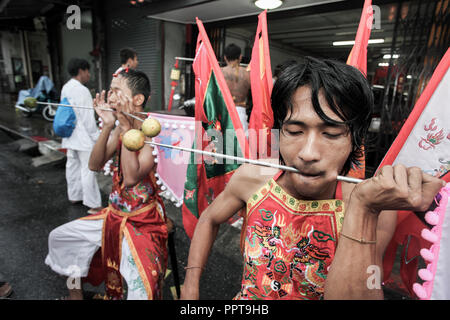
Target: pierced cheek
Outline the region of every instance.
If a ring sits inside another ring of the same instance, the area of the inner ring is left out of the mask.
[[[349,155],[350,157],[350,152],[348,152],[343,150],[337,154],[335,158],[336,160],[334,161],[339,161],[340,165],[339,167],[336,167],[336,172],[337,174],[341,174],[342,172],[343,167],[344,167],[346,162],[347,162]]]
[[[118,99],[117,98],[115,95],[116,94],[111,95],[109,98],[109,102],[115,104],[117,104]]]
[[[279,158],[284,160],[285,164],[293,164],[290,161],[291,157],[289,155],[293,153],[287,150],[287,148],[280,147],[279,152]]]

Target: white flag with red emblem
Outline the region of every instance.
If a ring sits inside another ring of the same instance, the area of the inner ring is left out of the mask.
[[[379,166],[402,164],[408,167],[414,166],[419,167],[425,172],[450,182],[450,48],[443,57],[398,135]],[[434,243],[430,243],[429,239],[423,238],[423,230],[427,227],[412,211],[399,211],[396,229],[391,242],[386,250],[383,261],[385,278],[385,283],[388,279],[395,259],[395,254],[398,245],[402,245],[404,249],[402,252],[400,273],[403,283],[411,294],[413,294],[412,287],[417,277],[418,257],[422,250],[433,246],[439,253],[437,267],[430,271],[431,276],[434,280],[434,288],[427,298],[450,299],[450,292],[448,284],[450,280],[450,247],[448,243],[450,236],[450,212],[446,215],[440,223],[439,236]]]

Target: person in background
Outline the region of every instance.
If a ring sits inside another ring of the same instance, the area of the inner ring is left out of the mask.
[[[134,49],[130,48],[124,48],[120,50],[120,59],[121,65],[116,71],[113,76],[117,76],[122,70],[129,68],[130,69],[137,69],[137,67],[139,63],[137,55],[137,53]]]
[[[250,79],[250,75],[246,68],[239,66],[242,58],[241,51],[239,47],[232,43],[225,48],[224,55],[224,59],[227,65],[221,69],[222,71],[231,94],[244,130],[247,134],[248,126],[247,113],[249,92],[251,88]]]
[[[93,99],[88,88],[84,85],[90,80],[89,63],[83,59],[74,58],[69,61],[68,66],[68,71],[71,78],[63,87],[61,93],[61,100],[67,98],[71,105],[86,107],[90,107],[91,109],[72,108],[76,116],[76,125],[70,137],[62,138],[62,148],[67,148],[66,177],[69,201],[75,204],[80,202],[90,208],[87,213],[91,214],[95,213],[102,208],[101,196],[95,172],[89,170],[88,164],[91,151],[99,135],[99,131],[96,124],[95,115],[93,105]]]

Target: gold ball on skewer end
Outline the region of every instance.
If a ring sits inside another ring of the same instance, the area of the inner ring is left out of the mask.
[[[144,133],[140,130],[136,129],[131,129],[125,133],[122,138],[125,147],[130,151],[138,151],[144,147],[145,143],[145,137]]]
[[[141,129],[145,136],[153,138],[159,134],[161,130],[161,125],[159,121],[157,119],[153,118],[149,118],[145,120],[144,120],[142,124]]]

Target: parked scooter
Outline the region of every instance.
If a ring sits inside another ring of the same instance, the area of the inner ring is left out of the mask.
[[[21,111],[21,114],[25,117],[31,117],[33,113],[41,113],[44,118],[48,121],[52,122],[55,116],[57,107],[51,105],[41,104],[42,103],[32,105],[23,103],[28,98],[35,98],[38,102],[42,102],[59,103],[59,95],[57,92],[51,79],[46,76],[41,76],[38,82],[34,88],[26,90],[20,90],[19,93],[18,100],[16,103],[15,107]]]

